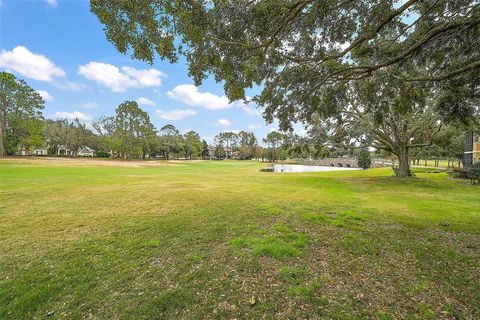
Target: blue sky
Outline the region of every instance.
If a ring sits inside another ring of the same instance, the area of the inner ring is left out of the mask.
[[[187,73],[187,67],[182,59],[177,65],[157,59],[153,65],[139,61],[132,60],[130,56],[118,53],[112,44],[106,40],[102,27],[95,16],[89,11],[89,2],[85,0],[20,0],[14,1],[0,0],[0,70],[11,72],[40,92],[46,101],[44,114],[46,118],[79,117],[88,122],[103,115],[113,115],[116,107],[125,100],[137,100],[141,108],[149,113],[152,123],[158,128],[169,123],[175,125],[182,133],[188,130],[195,130],[210,143],[218,132],[247,130],[253,131],[259,140],[276,127],[266,125],[261,115],[261,110],[252,105],[247,106],[240,102],[229,103],[222,91],[222,84],[215,83],[214,79],[207,79],[202,86],[196,88]]]

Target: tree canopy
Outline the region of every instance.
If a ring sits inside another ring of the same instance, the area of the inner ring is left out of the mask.
[[[309,121],[312,113],[332,113],[332,106],[322,100],[340,83],[366,79],[380,72],[405,82],[421,83],[426,82],[439,96],[436,106],[446,118],[465,120],[473,114],[478,96],[480,60],[480,7],[476,0],[414,0],[400,1],[368,0],[364,1],[308,0],[212,1],[195,0],[185,1],[154,0],[145,3],[137,1],[91,1],[91,10],[105,26],[106,37],[123,53],[131,52],[134,58],[153,62],[156,54],[175,63],[180,55],[185,56],[189,64],[189,72],[197,85],[211,73],[217,81],[224,81],[224,90],[231,100],[245,98],[245,89],[260,84],[264,91],[254,99],[265,108],[264,115],[268,122],[278,117],[281,129],[291,129],[291,123],[297,121]]]
[[[149,114],[139,108],[137,102],[133,101],[127,101],[117,106],[115,119],[116,125],[117,135],[121,141],[122,148],[121,152],[125,154],[128,160],[129,158],[142,156],[147,148],[146,139],[153,136],[155,131],[154,126],[151,124]]]
[[[43,124],[41,111],[44,107],[44,102],[39,94],[32,89],[24,80],[20,80],[10,73],[4,72],[0,72],[0,156],[4,155],[6,150],[11,154],[17,152],[19,147],[23,144],[34,145],[40,145],[44,143],[41,134]]]

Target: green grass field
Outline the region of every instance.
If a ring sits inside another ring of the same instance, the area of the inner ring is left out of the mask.
[[[69,160],[2,159],[1,163],[0,236],[0,319],[235,319],[480,319],[480,187],[471,185],[466,181],[449,179],[445,173],[423,173],[426,169],[415,169],[416,178],[394,179],[389,168],[361,171],[290,174],[259,172],[269,164],[230,161],[208,162],[132,162]]]
[[[450,161],[450,162],[447,160],[438,160],[438,168],[447,168],[449,165],[457,167],[459,165],[458,161]],[[420,160],[416,166],[425,166],[425,164],[429,167],[435,167],[436,163],[436,161],[434,160],[427,160],[426,164],[425,161],[426,160]]]

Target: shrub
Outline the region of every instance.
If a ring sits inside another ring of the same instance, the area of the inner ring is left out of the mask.
[[[107,152],[102,150],[97,150],[95,154],[96,157],[103,158],[107,158],[111,155]]]
[[[472,184],[474,184],[477,182],[475,181],[480,181],[480,162],[477,162],[470,167],[467,174],[468,178],[470,179]]]
[[[454,171],[448,173],[451,178],[456,178],[454,179],[460,178],[460,173],[458,172],[452,172]]]
[[[357,162],[358,167],[365,169],[363,170],[370,168],[371,166],[371,156],[367,149],[362,149],[359,153],[358,157]]]

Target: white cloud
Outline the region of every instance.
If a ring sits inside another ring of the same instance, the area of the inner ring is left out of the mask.
[[[23,46],[16,46],[12,51],[2,50],[0,57],[0,67],[4,68],[10,71],[14,71],[24,76],[35,80],[51,82],[57,77],[64,77],[66,74],[62,69],[58,67],[46,57],[43,55],[33,53]]]
[[[216,122],[220,125],[223,126],[230,126],[231,124],[231,122],[227,119],[220,119]]]
[[[115,66],[110,64],[95,62],[90,62],[87,64],[79,67],[78,73],[82,75],[87,79],[96,81],[96,82],[109,88],[114,92],[123,92],[127,89],[132,87],[137,88],[156,86],[160,86],[162,77],[166,76],[164,73],[156,69],[148,69],[138,70],[132,67],[123,66],[121,70]]]
[[[148,69],[138,70],[132,67],[123,66],[122,69],[124,72],[126,74],[137,81],[139,85],[137,86],[141,87],[160,86],[161,84],[161,78],[166,76],[166,74],[156,69]]]
[[[65,119],[63,118],[70,119],[77,119],[85,121],[91,120],[92,118],[93,117],[89,115],[78,111],[75,111],[70,113],[68,112],[55,112],[55,113],[54,117],[56,118]]]
[[[252,124],[248,125],[248,128],[251,130],[257,129],[261,128],[261,125],[259,124]]]
[[[98,105],[97,103],[91,102],[86,102],[84,103],[80,106],[80,107],[84,109],[93,109],[97,107]]]
[[[209,92],[200,92],[195,85],[187,84],[177,85],[173,90],[167,92],[167,96],[174,100],[184,103],[190,106],[200,106],[210,110],[214,110],[227,109],[233,106],[233,104],[230,104],[228,98],[225,96],[220,96],[213,94]]]
[[[137,99],[137,103],[141,105],[150,106],[155,106],[155,103],[151,100],[145,97],[141,97]]]
[[[58,81],[54,83],[55,86],[63,90],[68,90],[81,91],[87,87],[86,85],[82,83],[78,83],[66,80],[63,80],[59,82]]]
[[[236,134],[237,134],[241,131],[238,130],[226,129],[225,129],[220,132],[225,132],[223,133],[228,132],[232,132]]]
[[[242,108],[245,112],[251,116],[260,116],[260,113],[256,108],[247,106],[248,105],[243,105]]]
[[[56,0],[46,0],[47,4],[53,7],[56,7],[58,5],[58,1]]]
[[[40,95],[45,102],[50,101],[51,101],[55,98],[46,91],[44,90],[37,90],[36,92]]]
[[[196,115],[198,113],[194,110],[190,109],[175,109],[166,111],[159,109],[155,111],[155,112],[158,117],[162,119],[169,120],[181,120],[186,118],[192,116]]]
[[[241,108],[248,114],[252,116],[260,116],[260,112],[256,109],[254,105],[250,103],[246,103],[242,100],[238,100],[230,103],[228,98],[224,95],[220,96],[209,92],[200,92],[197,86],[190,84],[177,85],[173,90],[167,92],[167,96],[172,99],[183,103],[190,106],[199,106],[211,110],[219,110],[233,108]]]

